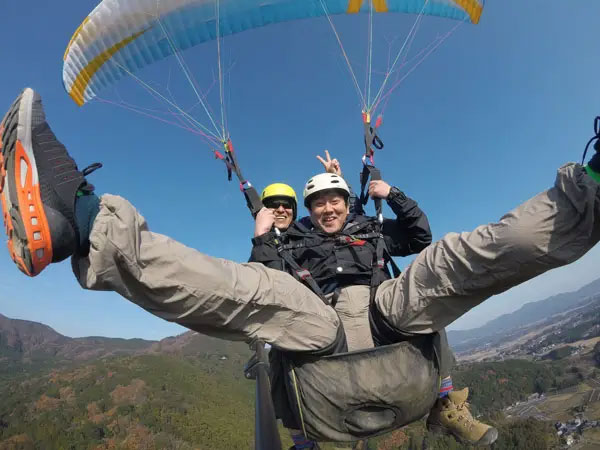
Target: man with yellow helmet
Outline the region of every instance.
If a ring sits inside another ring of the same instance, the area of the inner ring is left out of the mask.
[[[287,184],[281,183],[274,183],[267,186],[263,191],[261,197],[261,201],[265,207],[259,212],[256,219],[254,237],[259,236],[269,231],[274,227],[280,231],[285,231],[289,226],[297,217],[297,197],[293,188]]]

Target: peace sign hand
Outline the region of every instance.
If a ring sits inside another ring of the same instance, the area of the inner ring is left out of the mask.
[[[339,176],[343,176],[342,175],[341,167],[339,161],[335,158],[332,160],[328,151],[329,150],[325,150],[326,159],[325,159],[318,155],[316,156],[318,160],[322,163],[327,173],[331,173]]]

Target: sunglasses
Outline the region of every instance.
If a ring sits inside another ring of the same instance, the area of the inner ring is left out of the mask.
[[[263,202],[265,207],[273,209],[277,209],[281,206],[286,209],[293,209],[293,203],[291,200],[285,199],[267,199]]]

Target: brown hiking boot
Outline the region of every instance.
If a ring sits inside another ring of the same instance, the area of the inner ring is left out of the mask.
[[[438,399],[431,411],[427,420],[427,428],[433,432],[440,432],[453,435],[456,439],[462,443],[474,445],[490,445],[495,442],[498,436],[498,432],[495,428],[478,421],[472,417],[471,413],[468,408],[467,398],[469,392],[467,387],[459,391],[453,391],[449,393],[447,397]]]

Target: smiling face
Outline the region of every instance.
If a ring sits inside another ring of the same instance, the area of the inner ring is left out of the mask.
[[[294,203],[291,198],[283,197],[272,197],[264,201],[265,206],[268,208],[273,209],[275,218],[273,225],[276,228],[282,231],[288,230],[287,229],[294,219]]]
[[[312,223],[325,232],[330,234],[335,233],[341,230],[349,213],[349,208],[346,201],[346,197],[336,190],[329,190],[322,193],[315,194],[315,198],[310,200],[310,215]]]

